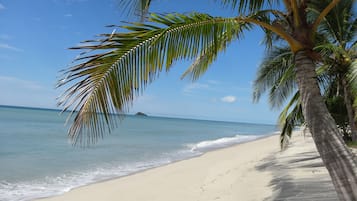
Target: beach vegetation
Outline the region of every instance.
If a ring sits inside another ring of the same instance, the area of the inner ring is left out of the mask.
[[[355,73],[356,63],[352,61],[357,55],[355,44],[356,26],[355,27],[356,18],[353,12],[353,3],[350,1],[345,1],[336,6],[326,17],[319,29],[318,45],[314,49],[318,52],[321,58],[315,61],[318,68],[316,70],[320,87],[328,109],[335,121],[342,134],[345,141],[357,141],[357,136],[355,112],[356,108],[352,104],[356,100]],[[288,143],[288,141],[294,128],[305,123],[301,108],[301,103],[295,80],[293,57],[292,53],[287,46],[283,47],[275,47],[268,51],[259,69],[254,85],[254,100],[258,101],[262,93],[269,91],[269,101],[272,108],[280,108],[289,97],[290,100],[280,114],[278,122],[281,126],[281,146],[283,150]]]
[[[259,26],[265,31],[267,48],[272,47],[277,38],[281,41],[285,41],[293,55],[293,60],[296,84],[299,91],[302,113],[323,161],[330,174],[340,200],[357,200],[357,165],[351,153],[343,140],[339,130],[325,103],[317,78],[315,61],[319,59],[319,55],[316,51],[318,30],[327,15],[335,6],[344,1],[340,0],[323,1],[311,0],[285,0],[281,1],[271,0],[221,0],[222,4],[228,8],[236,10],[239,15],[230,17],[216,17],[202,13],[196,13],[182,14],[178,13],[160,14],[150,13],[146,20],[114,27],[122,31],[103,34],[99,39],[86,41],[83,46],[72,48],[83,50],[83,54],[76,59],[76,63],[65,70],[63,76],[59,81],[59,87],[68,86],[58,103],[66,110],[70,108],[76,110],[74,121],[69,130],[69,136],[74,143],[87,144],[94,143],[103,136],[104,132],[109,131],[116,125],[116,119],[111,118],[110,113],[126,113],[136,97],[142,94],[147,85],[153,82],[164,71],[169,71],[173,63],[182,59],[194,60],[193,64],[184,72],[182,76],[195,81],[205,72],[221,51],[225,50],[230,43],[241,39],[245,31],[251,30],[253,26]],[[147,2],[144,8],[148,7],[151,1],[139,1]]]

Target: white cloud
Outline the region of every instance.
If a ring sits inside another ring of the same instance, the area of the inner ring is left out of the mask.
[[[4,49],[20,52],[24,50],[15,47],[8,44],[0,43],[0,49]]]
[[[229,103],[233,103],[237,101],[237,98],[234,96],[229,95],[229,96],[222,97],[221,100],[222,102]]]
[[[0,3],[0,10],[6,9],[5,8],[5,6],[4,5]]]
[[[69,13],[64,15],[66,17],[72,17],[73,15]]]

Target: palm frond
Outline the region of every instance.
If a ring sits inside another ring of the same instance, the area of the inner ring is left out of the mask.
[[[336,83],[335,84],[336,76],[336,75],[332,73],[331,72],[333,67],[331,65],[327,64],[322,64],[316,69],[317,77],[318,82],[323,96],[328,96],[329,93]]]
[[[243,35],[243,30],[249,30],[250,27],[249,24],[245,24],[236,29],[235,28],[236,33],[222,33],[221,38],[218,39],[219,43],[218,42],[219,46],[215,47],[218,44],[212,42],[209,46],[208,45],[195,60],[189,68],[185,71],[181,77],[181,79],[185,78],[185,77],[189,76],[192,81],[195,81],[200,78],[200,76],[204,74],[213,61],[215,61],[218,55],[217,53],[221,52],[225,50],[228,44],[229,44],[234,40],[238,39],[238,37],[242,37]]]
[[[258,102],[262,94],[269,90],[270,104],[273,108],[276,107],[280,107],[289,96],[294,91],[296,87],[295,78],[295,74],[293,70],[293,55],[291,51],[288,47],[275,47],[270,51],[269,51],[259,68],[256,78],[253,85],[254,90],[253,93],[253,101]]]
[[[149,19],[150,24],[134,23],[120,27],[128,31],[121,33],[103,34],[101,39],[86,41],[95,44],[76,48],[83,50],[99,50],[99,54],[82,55],[77,59],[79,63],[66,70],[58,86],[71,85],[63,94],[59,103],[66,110],[70,109],[79,110],[69,131],[69,135],[73,143],[90,144],[95,142],[102,137],[104,132],[112,128],[115,120],[111,114],[123,113],[127,112],[136,96],[140,95],[147,85],[155,79],[163,69],[169,70],[172,64],[179,59],[193,59],[202,55],[209,50],[212,54],[217,55],[224,45],[231,39],[237,38],[236,34],[240,33],[244,24],[233,18],[223,18],[213,17],[206,14],[193,13],[189,15],[176,14],[158,15],[153,13]]]
[[[353,40],[355,34],[354,29],[356,29],[355,25],[356,17],[354,16],[353,5],[353,1],[349,0],[341,0],[329,13],[322,22],[319,29],[319,32],[324,33],[328,36],[331,42],[339,45],[345,48],[347,42]],[[318,4],[322,3],[320,0]]]
[[[142,21],[143,21],[144,18],[148,13],[149,8],[151,4],[152,0],[119,0],[119,6],[120,6],[122,11],[127,12],[128,15],[134,14],[140,16]]]
[[[353,97],[353,107],[355,108],[355,112],[357,107],[357,61],[355,58],[351,63],[347,77],[348,82],[349,84],[349,88]],[[356,111],[355,113],[355,118],[357,121],[357,113]]]
[[[351,63],[350,67],[349,68],[348,79],[350,82],[352,87],[355,88],[356,88],[357,84],[357,61],[355,58]]]
[[[353,69],[353,58],[356,54],[351,47],[351,49],[347,49],[340,45],[336,45],[332,43],[327,42],[316,46],[315,50],[319,52],[322,57],[323,61],[322,65],[317,69],[318,77],[320,83],[325,92],[324,94],[328,94],[332,95],[336,93],[336,88],[338,88],[339,82],[335,80],[346,79],[348,82],[349,88],[353,89],[353,77],[355,77]]]
[[[353,43],[356,43],[355,45],[352,45],[348,51],[349,58],[351,61],[348,68],[348,79],[351,83],[351,87],[354,88],[356,88],[357,86],[357,82],[355,82],[357,78],[357,45],[357,41]]]
[[[254,12],[260,10],[265,7],[270,7],[275,4],[279,5],[279,1],[275,0],[220,0],[222,4],[229,7],[233,9],[237,9],[238,13],[247,12],[247,11]]]
[[[284,74],[281,75],[280,79],[276,81],[275,85],[270,89],[269,96],[269,101],[272,108],[280,108],[284,103],[296,89],[297,87],[295,80],[295,75],[294,66],[292,63],[286,70]]]
[[[291,33],[290,27],[289,24],[289,20],[286,15],[285,13],[279,12],[276,10],[264,10],[257,13],[265,13],[266,16],[270,16],[270,15],[274,16],[274,20],[270,20],[270,17],[266,17],[273,26],[278,27],[285,31],[287,33]],[[273,44],[282,43],[287,43],[278,34],[270,30],[262,28],[265,33],[262,43],[266,46],[267,50],[269,51],[274,47]],[[265,22],[269,22],[266,19]]]
[[[280,139],[280,145],[282,150],[286,149],[290,139],[293,131],[296,126],[302,125],[305,121],[303,116],[300,97],[299,92],[296,92],[295,94],[287,105],[280,114],[279,117],[279,123],[282,129],[281,128]]]
[[[351,41],[355,40],[356,36],[356,31],[357,25],[356,16],[354,10],[355,10],[354,6],[355,6],[354,2],[350,0],[341,0],[325,17],[319,26],[318,32],[328,37],[330,43],[336,44],[345,48]],[[329,2],[327,1],[313,0],[309,2],[308,10],[312,11],[309,12],[313,19],[321,13],[323,8],[327,6]]]

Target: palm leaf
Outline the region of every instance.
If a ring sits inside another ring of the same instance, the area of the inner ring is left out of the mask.
[[[351,84],[354,87],[352,88],[356,88],[357,84],[357,61],[355,58],[354,60],[351,64],[349,70],[348,80],[350,80]]]
[[[280,138],[280,145],[282,150],[286,149],[292,134],[293,129],[297,126],[303,124],[305,120],[304,119],[302,111],[300,95],[298,91],[295,94],[287,105],[280,114],[279,117],[279,123],[282,129],[281,131]]]
[[[206,49],[202,50],[201,54],[198,56],[192,64],[184,73],[181,77],[182,79],[188,76],[189,76],[192,81],[195,81],[200,78],[201,75],[204,74],[213,61],[215,61],[218,55],[217,53],[221,52],[225,50],[228,44],[229,44],[234,40],[238,39],[238,37],[242,37],[242,31],[244,30],[248,30],[250,26],[247,24],[240,26],[239,29],[233,30],[237,32],[235,33],[222,33],[221,38],[217,39],[222,42],[217,43],[221,46],[215,47],[216,44],[212,42],[208,45]]]
[[[120,6],[122,11],[127,12],[128,15],[134,14],[140,16],[142,21],[144,20],[144,18],[148,13],[148,11],[152,1],[150,0],[119,0],[119,6]]]
[[[258,102],[262,94],[269,90],[270,105],[274,108],[280,107],[292,93],[296,88],[295,77],[293,61],[293,55],[291,51],[288,47],[275,47],[270,51],[269,51],[259,68],[256,78],[253,85],[254,90],[253,93],[253,101]]]
[[[325,18],[325,20],[320,24],[319,32],[326,34],[329,38],[330,42],[341,45],[341,47],[345,48],[348,41],[352,41],[354,39],[356,32],[355,33],[356,25],[356,19],[354,15],[353,8],[353,1],[348,0],[344,0],[339,2],[329,13]],[[316,4],[321,4],[322,2],[320,1]]]
[[[121,33],[103,34],[101,39],[85,41],[96,45],[80,46],[75,49],[90,50],[99,50],[99,54],[83,55],[77,59],[79,63],[66,70],[58,86],[71,85],[62,96],[59,104],[63,106],[65,110],[71,109],[78,110],[73,123],[69,130],[69,135],[73,143],[90,144],[95,142],[102,137],[104,132],[114,127],[116,118],[114,114],[127,112],[136,96],[140,95],[147,85],[155,79],[163,69],[169,70],[172,64],[179,59],[193,59],[209,52],[215,55],[231,40],[237,38],[245,24],[238,21],[234,18],[218,18],[204,14],[194,13],[189,15],[175,14],[162,15],[152,14],[149,20],[151,24],[135,23],[120,27],[128,31]]]
[[[258,11],[265,7],[271,7],[274,3],[279,4],[279,1],[275,0],[220,0],[223,5],[229,7],[233,9],[237,9],[238,13],[247,12],[247,11],[254,12]]]

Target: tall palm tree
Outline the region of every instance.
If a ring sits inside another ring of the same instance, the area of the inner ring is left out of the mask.
[[[353,73],[352,69],[356,68],[356,63],[352,61],[357,55],[356,37],[357,31],[357,19],[353,9],[353,1],[342,1],[340,5],[336,6],[321,24],[320,32],[324,33],[328,38],[331,43],[324,44],[316,48],[325,52],[324,56],[329,56],[331,60],[327,60],[325,66],[336,75],[336,79],[338,79],[338,83],[341,87],[344,95],[344,101],[346,105],[347,112],[349,123],[352,133],[352,140],[357,142],[357,131],[354,110],[352,103],[354,99],[352,92],[354,91],[356,84],[350,81],[351,73]]]
[[[350,128],[351,132],[352,141],[357,141],[357,132],[355,112],[355,107],[353,106],[353,102],[356,98],[357,95],[355,91],[356,86],[356,82],[352,79],[351,79],[354,75],[352,69],[356,68],[356,62],[351,62],[353,57],[357,56],[357,52],[355,50],[356,47],[350,46],[352,47],[342,46],[339,44],[334,45],[330,44],[323,44],[317,48],[327,52],[328,58],[324,60],[326,62],[320,67],[325,71],[326,75],[330,78],[330,83],[335,86],[330,86],[327,96],[331,96],[342,97],[344,103],[346,108],[348,124]]]
[[[74,142],[85,143],[92,143],[102,136],[104,131],[113,127],[115,123],[111,113],[127,111],[136,95],[140,95],[145,87],[157,77],[161,71],[170,69],[172,63],[180,59],[197,59],[184,74],[194,80],[200,77],[217,57],[219,52],[223,50],[233,41],[239,39],[244,30],[249,30],[254,24],[262,27],[268,35],[274,33],[287,42],[294,55],[294,60],[297,84],[299,89],[304,117],[313,135],[314,141],[324,163],[329,171],[340,200],[357,200],[357,167],[352,155],[344,143],[333,119],[326,108],[316,78],[314,59],[315,35],[319,26],[327,14],[338,4],[340,0],[325,1],[303,0],[283,0],[282,6],[275,0],[222,0],[223,4],[236,9],[241,15],[233,17],[213,17],[209,15],[200,13],[193,13],[185,15],[176,13],[163,15],[153,14],[148,18],[149,23],[134,23],[119,27],[127,30],[120,33],[103,34],[101,39],[89,41],[97,44],[78,47],[76,49],[91,50],[99,50],[97,54],[85,54],[78,59],[79,63],[66,70],[64,76],[60,81],[59,86],[70,85],[59,102],[66,110],[70,107],[78,111],[75,115],[74,122],[69,130],[69,135]],[[314,18],[310,18],[311,12],[307,9],[311,4],[319,5],[316,10],[319,14]]]
[[[288,102],[281,112],[278,121],[281,127],[280,139],[281,141],[281,148],[285,149],[293,130],[297,126],[304,125],[305,121],[302,113],[300,96],[296,85],[293,59],[293,55],[288,47],[281,48],[279,47],[274,47],[268,53],[261,64],[258,71],[256,80],[254,82],[254,88],[253,99],[255,102],[259,101],[260,97],[264,92],[268,91],[270,104],[272,108],[279,108],[286,102]],[[320,64],[319,68],[316,69],[321,90],[326,102],[328,102],[329,110],[336,122],[339,128],[343,129],[346,134],[346,125],[351,123],[347,117],[347,110],[354,110],[351,101],[345,99],[349,96],[344,95],[346,88],[351,88],[355,85],[349,77],[351,77],[350,69],[352,69],[353,65],[343,69],[350,70],[347,72],[339,72],[338,60],[331,62],[330,56],[327,59],[326,64]],[[344,88],[342,86],[342,80],[349,80]],[[352,123],[354,121],[354,117],[352,117]],[[353,130],[353,125],[349,125]],[[349,90],[349,94],[353,94]],[[292,99],[288,101],[289,97]]]
[[[338,100],[342,93],[344,103],[346,107],[348,123],[351,130],[352,139],[356,141],[357,135],[354,113],[352,92],[356,85],[351,79],[356,63],[352,61],[357,55],[354,38],[357,32],[356,27],[357,20],[353,12],[353,5],[352,1],[343,1],[328,14],[320,27],[319,32],[325,37],[320,37],[320,44],[314,49],[321,54],[323,59],[319,69],[321,84],[326,92],[324,96],[330,104],[332,100]],[[271,107],[280,107],[290,94],[293,97],[281,113],[279,117],[279,122],[282,126],[281,139],[281,144],[282,148],[287,144],[287,139],[291,136],[292,130],[295,126],[300,125],[304,122],[303,116],[301,114],[301,103],[298,92],[296,92],[295,74],[293,70],[293,55],[288,47],[282,48],[275,47],[275,49],[269,51],[260,68],[255,84],[254,100],[258,101],[261,94],[269,89]],[[345,125],[344,119],[341,119],[339,114],[334,113],[334,118],[343,129]],[[337,106],[335,101],[333,109]],[[292,95],[293,92],[297,94]]]

